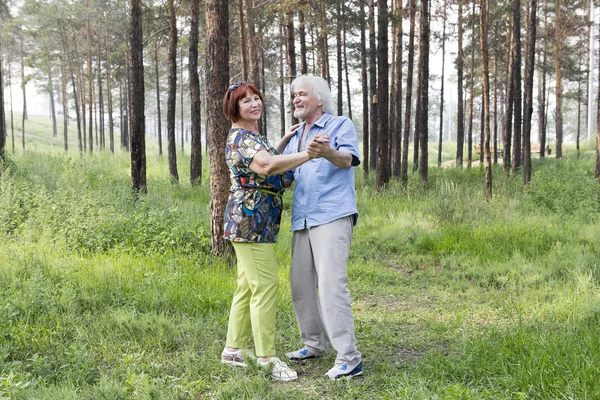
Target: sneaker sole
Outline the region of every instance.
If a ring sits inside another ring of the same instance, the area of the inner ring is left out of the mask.
[[[320,356],[313,355],[304,357],[295,357],[286,355],[287,358],[291,361],[299,361],[313,359],[320,358]]]
[[[245,363],[233,361],[221,360],[221,363],[227,365],[243,367],[245,367],[248,365]]]

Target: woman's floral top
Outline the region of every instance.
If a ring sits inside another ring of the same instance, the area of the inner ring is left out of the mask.
[[[249,242],[272,243],[276,242],[279,230],[282,211],[283,175],[277,175],[267,176],[255,173],[249,167],[254,155],[264,149],[274,156],[279,154],[276,149],[272,147],[266,138],[250,131],[239,128],[232,128],[228,134],[225,151],[225,158],[230,171],[231,184],[229,197],[224,217],[224,239],[240,242]]]

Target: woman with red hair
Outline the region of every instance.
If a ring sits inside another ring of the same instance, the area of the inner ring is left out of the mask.
[[[222,363],[237,366],[246,366],[243,352],[252,334],[254,340],[255,350],[259,365],[272,368],[272,375],[276,380],[289,381],[297,379],[297,373],[275,355],[275,319],[278,288],[278,275],[273,246],[277,239],[282,211],[283,173],[299,166],[311,159],[306,151],[287,155],[280,155],[299,125],[293,125],[275,147],[259,132],[258,123],[262,115],[263,95],[252,83],[239,82],[230,86],[224,96],[224,114],[232,123],[227,139],[225,153],[226,162],[230,170],[231,184],[230,193],[224,218],[225,230],[224,238],[231,241],[236,254],[238,271],[236,290],[233,297],[229,319],[226,346],[222,354]]]

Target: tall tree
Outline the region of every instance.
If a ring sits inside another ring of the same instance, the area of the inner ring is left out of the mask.
[[[513,134],[513,146],[512,171],[515,172],[521,165],[521,149],[522,139],[521,135],[522,131],[522,95],[521,86],[522,82],[521,71],[521,8],[521,0],[512,0],[512,37],[513,45],[512,49],[513,53],[512,58],[513,64],[514,94],[513,105],[514,109],[513,114],[513,121],[514,125]]]
[[[503,148],[504,152],[503,157],[503,172],[509,172],[511,165],[511,148],[512,128],[512,124],[514,96],[514,61],[513,63],[514,52],[512,48],[515,44],[511,27],[511,23],[507,23],[507,58],[508,70],[506,82],[506,101],[505,105],[506,113],[503,135]]]
[[[377,144],[377,160],[376,187],[378,191],[381,191],[389,180],[390,176],[388,154],[388,137],[389,133],[388,126],[388,104],[389,90],[388,67],[388,18],[387,0],[378,0],[378,29],[377,52],[377,58],[378,64],[377,68],[378,98],[378,125],[377,129],[378,133]]]
[[[306,41],[305,15],[303,11],[299,10],[298,14],[299,22],[300,51],[301,69],[301,74],[308,74],[307,52]]]
[[[343,51],[344,65],[346,88],[347,99],[348,113],[348,118],[353,119],[352,112],[350,85],[349,70],[348,66],[347,45],[347,8],[344,1],[341,1],[342,9],[342,37]]]
[[[444,108],[444,83],[445,61],[445,51],[446,31],[447,9],[447,0],[444,0],[443,5],[443,19],[442,42],[442,65],[441,80],[440,103],[440,119],[438,141],[438,160],[437,158],[438,167],[441,167],[442,151],[443,126]]]
[[[523,147],[524,169],[524,185],[528,185],[531,179],[531,142],[530,138],[531,132],[531,123],[533,111],[533,86],[535,54],[536,28],[536,15],[537,7],[536,0],[531,0],[528,6],[527,35],[526,39],[527,43],[526,66],[527,65],[525,85],[525,110],[523,133]]]
[[[391,101],[394,111],[389,119],[395,121],[393,125],[394,129],[390,131],[392,146],[392,169],[394,177],[400,177],[401,173],[402,125],[402,75],[403,45],[402,38],[403,34],[402,27],[402,17],[403,13],[402,0],[395,0],[395,10],[394,8],[396,30],[395,39],[396,43],[395,54],[396,52],[394,79],[394,95]]]
[[[191,183],[200,185],[202,182],[202,156],[201,133],[201,108],[200,89],[198,69],[198,54],[199,32],[199,18],[200,0],[191,0],[191,15],[188,71],[190,91],[191,107],[191,148],[190,171],[190,177]]]
[[[546,117],[546,84],[547,64],[548,42],[548,33],[547,24],[548,8],[547,6],[548,0],[544,0],[544,26],[543,33],[541,36],[541,40],[543,40],[542,53],[542,59],[540,71],[538,75],[538,134],[540,142],[540,156],[541,158],[545,157],[547,120]]]
[[[488,48],[488,0],[480,0],[480,47],[482,60],[483,90],[483,104],[484,118],[481,120],[484,125],[484,131],[483,146],[482,150],[484,154],[485,178],[485,186],[486,198],[489,199],[492,197],[492,171],[490,145],[490,94],[489,71]]]
[[[463,164],[464,140],[464,130],[463,85],[463,64],[464,60],[463,45],[463,0],[458,0],[458,55],[456,60],[457,70],[457,92],[458,96],[457,105],[457,142],[456,165],[458,168],[462,168]]]
[[[469,87],[470,85],[469,104],[469,120],[467,136],[468,168],[471,168],[472,162],[473,138],[473,129],[474,107],[474,81],[475,59],[475,3],[473,1],[471,11],[471,48],[470,71],[470,80]]]
[[[562,72],[561,66],[562,62],[562,55],[564,35],[562,24],[562,0],[554,0],[555,8],[555,35],[554,40],[555,74],[556,84],[555,95],[556,99],[555,102],[556,106],[555,111],[555,122],[556,126],[555,130],[556,134],[556,158],[558,159],[562,158],[563,128],[563,120],[562,105],[563,101]]]
[[[168,160],[170,177],[175,181],[179,181],[177,165],[175,126],[176,104],[177,74],[177,62],[176,58],[178,34],[177,35],[176,17],[175,13],[174,0],[168,0],[167,3],[169,18],[169,36],[168,59],[168,81],[167,126],[168,154]]]
[[[88,145],[90,154],[93,150],[93,142],[94,138],[93,133],[93,106],[94,102],[93,93],[93,82],[92,59],[91,36],[90,13],[90,9],[89,2],[90,1],[86,0],[85,4],[86,8],[86,29],[87,37],[87,70],[88,92],[88,102],[89,106],[88,125],[89,132],[88,139]]]
[[[376,170],[377,164],[378,123],[378,103],[377,78],[377,61],[375,23],[375,0],[369,0],[369,17],[368,21],[369,25],[369,67],[371,104],[370,109],[369,143],[370,151],[369,158],[370,164],[369,166],[371,170]]]
[[[244,2],[243,0],[238,0],[238,13],[239,25],[240,43],[241,71],[242,80],[246,81],[249,79],[248,66],[248,49],[246,37],[246,34]]]
[[[410,22],[409,33],[408,56],[406,93],[405,110],[402,155],[402,169],[401,174],[403,183],[408,182],[408,148],[410,135],[412,94],[413,88],[412,84],[413,80],[414,56],[415,17],[416,11],[416,0],[409,0],[409,16]]]
[[[337,0],[335,5],[336,15],[336,51],[337,73],[337,111],[338,115],[343,115],[343,71],[342,48],[342,15],[341,11],[342,5],[342,0]]]
[[[2,64],[3,64],[2,56],[4,49],[0,40],[0,162],[4,157],[5,153],[6,139],[6,127],[5,114],[4,91],[4,77]]]
[[[369,85],[367,69],[367,58],[366,35],[366,26],[365,22],[366,18],[365,7],[365,0],[359,0],[359,14],[360,28],[361,70],[362,99],[363,111],[363,121],[362,125],[363,141],[363,172],[365,176],[368,174],[369,168],[369,159],[370,153],[369,146],[370,140],[369,125],[370,121],[369,108],[370,104],[369,97]]]
[[[112,86],[111,64],[109,47],[108,34],[108,19],[106,22],[105,46],[106,50],[106,65],[105,63],[106,70],[107,92],[108,121],[109,135],[109,148],[111,153],[114,153],[114,132],[113,109]]]
[[[134,192],[147,193],[146,180],[145,128],[144,101],[144,76],[143,53],[142,7],[142,0],[130,0],[130,46],[129,50],[130,60],[130,72],[131,76],[130,81],[129,99],[131,114],[131,139],[130,143],[131,153],[131,176],[132,188]]]
[[[154,40],[154,62],[156,94],[157,120],[157,130],[158,148],[159,156],[163,155],[162,144],[162,121],[161,110],[160,87],[159,65],[158,58],[158,40]]]
[[[22,146],[23,152],[25,149],[25,122],[28,118],[27,113],[26,90],[25,90],[27,82],[25,78],[24,53],[23,38],[23,32],[21,28],[19,37],[20,43],[20,50],[21,72],[21,85],[23,100],[22,123]]]
[[[419,174],[423,182],[428,183],[428,115],[429,105],[428,99],[429,77],[429,39],[430,35],[429,20],[429,0],[421,0],[420,17],[420,25],[419,48],[417,102],[420,113],[416,113],[416,125],[415,134],[419,140],[420,159],[419,160]]]
[[[297,73],[296,67],[296,63],[295,38],[293,20],[293,14],[291,11],[285,13],[285,23],[287,43],[287,61],[289,77],[289,81],[290,85]],[[294,116],[293,107],[294,109],[293,101],[290,101],[291,121],[291,125],[294,125],[298,123],[298,119]]]
[[[223,92],[227,85],[229,78],[229,47],[228,0],[206,0],[206,47],[207,51],[206,64],[207,102],[206,110],[207,114],[207,135],[210,157],[210,190],[211,198],[210,202],[211,218],[211,246],[213,253],[223,254],[227,251],[223,237],[223,219],[229,188],[229,175],[224,153],[228,123],[222,111],[222,104]]]

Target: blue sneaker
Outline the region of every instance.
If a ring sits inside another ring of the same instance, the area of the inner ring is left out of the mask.
[[[295,361],[305,360],[307,359],[318,358],[322,355],[321,354],[310,350],[305,347],[303,348],[292,352],[286,353],[286,357],[290,360]]]
[[[362,366],[362,360],[358,364],[338,363],[325,374],[325,376],[332,380],[336,380],[343,377],[352,377],[362,375],[363,371]]]

